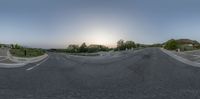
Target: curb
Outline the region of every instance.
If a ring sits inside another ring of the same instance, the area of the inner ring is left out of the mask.
[[[46,58],[47,56],[48,58],[48,54],[45,54],[41,56],[30,58],[25,58],[12,56],[10,52],[8,50],[7,53],[8,59],[14,62],[19,63],[28,63],[26,64],[30,63],[34,63],[42,60]]]
[[[179,56],[174,54],[174,53],[171,52],[162,48],[160,48],[162,52],[163,52],[168,55],[177,60],[188,65],[190,65],[196,67],[200,67],[200,63],[194,62]]]
[[[17,63],[0,63],[0,68],[16,68],[24,66],[30,63],[33,63],[41,61],[44,59],[46,59],[48,56],[48,54],[45,54],[41,56],[30,58],[24,58],[12,56],[9,51],[8,49],[7,54],[7,58],[12,61]]]
[[[12,64],[0,63],[0,68],[14,68],[21,67],[27,64],[25,63],[16,63]]]

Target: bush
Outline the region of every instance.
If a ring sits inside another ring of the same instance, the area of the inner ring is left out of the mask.
[[[17,44],[13,45],[15,44],[11,44],[11,48],[14,49],[19,49],[23,48],[23,47]]]
[[[79,52],[79,45],[72,44],[70,45],[69,45],[66,51],[70,53],[75,53]]]
[[[10,53],[14,56],[21,57],[35,57],[39,56],[44,55],[45,51],[41,49],[26,48],[21,48],[19,49],[10,49]]]
[[[124,42],[124,40],[119,40],[117,43],[117,49],[120,50],[124,50],[129,49],[136,48],[136,46],[135,42],[131,41],[128,41]]]
[[[126,48],[125,47],[124,40],[119,40],[117,43],[117,49],[120,50],[125,50]]]
[[[99,45],[91,44],[93,45],[89,45],[88,48],[88,52],[91,53],[101,51],[109,51],[109,48],[103,45]]]
[[[136,48],[136,46],[134,42],[132,41],[126,41],[125,44],[125,48],[128,49]]]
[[[178,47],[178,42],[177,44],[176,40],[172,39],[172,40],[167,41],[164,47],[165,49],[170,50],[176,50]]]
[[[68,48],[66,50],[67,53],[92,53],[100,51],[109,51],[109,48],[103,45],[92,44],[88,46],[87,47],[86,43],[83,43],[79,48],[79,45],[72,44],[68,46]]]
[[[84,43],[80,46],[79,51],[80,52],[87,52],[88,50],[87,51],[87,47],[86,43]]]

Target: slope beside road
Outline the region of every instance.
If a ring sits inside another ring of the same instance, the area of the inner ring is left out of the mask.
[[[0,98],[5,99],[200,99],[200,68],[194,67],[191,66],[178,61],[164,53],[160,49],[156,48],[148,48],[140,51],[136,53],[132,52],[122,55],[119,57],[110,58],[109,60],[105,58],[93,58],[75,57],[63,54],[49,53],[49,58],[44,62],[34,69],[28,70],[32,65],[14,69],[0,69]]]

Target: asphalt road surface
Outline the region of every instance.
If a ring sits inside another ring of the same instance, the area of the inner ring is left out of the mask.
[[[138,52],[130,52],[126,54],[115,57],[103,58],[79,57],[75,57],[63,54],[50,53],[49,58],[44,61],[37,64],[30,64],[26,66],[21,68],[11,69],[0,69],[0,99],[200,99],[200,68],[190,66],[182,63],[174,59],[167,55],[157,48],[148,48],[142,50]]]

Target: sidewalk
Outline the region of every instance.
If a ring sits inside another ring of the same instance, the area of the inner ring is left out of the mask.
[[[197,67],[200,67],[200,50],[192,51],[183,52],[179,52],[171,51],[164,49],[161,48],[162,51],[175,59],[180,61],[186,64]]]

